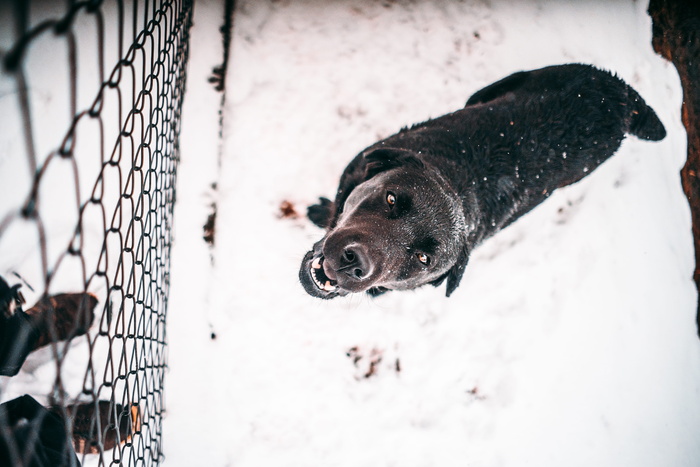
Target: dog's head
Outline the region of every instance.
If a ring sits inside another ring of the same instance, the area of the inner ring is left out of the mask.
[[[465,219],[461,202],[455,191],[437,169],[424,163],[409,151],[390,149],[377,149],[364,155],[364,176],[338,203],[337,215],[326,234],[303,259],[299,274],[302,285],[310,295],[327,299],[352,293],[365,291],[373,295],[389,290],[406,290],[429,284],[438,285],[447,279],[447,296],[451,294],[459,284],[468,260]]]

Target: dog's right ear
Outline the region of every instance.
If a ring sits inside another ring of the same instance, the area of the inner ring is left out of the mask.
[[[380,173],[398,167],[412,167],[421,169],[424,168],[423,162],[415,156],[413,152],[404,149],[390,148],[380,148],[369,151],[363,155],[365,163],[365,181]]]

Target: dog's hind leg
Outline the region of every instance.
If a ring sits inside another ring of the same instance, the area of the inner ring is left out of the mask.
[[[650,141],[661,141],[666,135],[666,131],[662,123],[652,108],[647,105],[640,95],[631,87],[627,85],[628,100],[628,104],[631,108],[632,115],[628,131],[629,133],[638,137],[638,138]]]

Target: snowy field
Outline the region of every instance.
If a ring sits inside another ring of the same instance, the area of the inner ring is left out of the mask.
[[[219,139],[219,94],[208,80],[221,59],[222,0],[196,0],[182,131],[168,323],[168,371],[165,392],[164,446],[167,466],[258,467],[620,467],[696,467],[700,462],[700,345],[695,324],[696,300],[690,217],[678,173],[686,158],[685,133],[680,121],[681,89],[675,69],[651,50],[651,24],[644,1],[534,2],[430,0],[237,0],[222,135]],[[296,280],[301,257],[324,233],[304,218],[305,208],[320,196],[333,197],[342,170],[356,153],[405,126],[461,108],[473,92],[515,71],[569,62],[587,62],[619,73],[655,109],[669,132],[660,144],[627,139],[617,155],[577,185],[556,192],[547,202],[475,250],[459,289],[447,300],[443,287],[388,294],[375,299],[358,295],[325,302],[308,296]],[[37,117],[37,154],[48,154],[63,134],[68,111],[56,116],[41,109],[67,107],[68,74],[33,74],[30,92]],[[3,118],[0,133],[0,221],[27,191],[26,161],[13,156],[23,151],[20,120]],[[29,282],[42,284],[34,237],[18,228],[0,237],[0,275],[19,269]],[[0,379],[0,400],[27,392],[46,395],[51,391],[53,368],[48,350],[33,353],[19,377]],[[55,190],[43,202],[43,215],[61,229],[50,232],[49,257],[64,249],[76,220],[74,192]],[[69,394],[78,394],[85,362],[76,360],[87,343],[79,339],[63,368]],[[62,59],[66,52],[47,37],[28,67]],[[67,260],[53,288],[69,290],[85,280]],[[0,114],[19,115],[8,81],[0,75]],[[212,249],[201,239],[212,202],[217,204],[216,246]],[[83,67],[95,55],[89,29],[77,27]],[[100,81],[85,80],[78,88],[79,109],[89,105]],[[85,127],[80,154],[95,152],[95,136]],[[62,184],[71,167],[60,165],[46,185]],[[93,180],[100,167],[81,164],[82,182]],[[290,203],[301,216],[281,217],[281,204]],[[8,24],[7,5],[0,1],[0,26]],[[8,49],[8,28],[0,28],[0,48]],[[92,238],[100,238],[105,229],[85,233],[88,253]],[[91,185],[78,184],[80,196],[88,196]],[[106,99],[105,118],[116,113]]]
[[[700,347],[694,323],[695,302],[690,218],[677,175],[685,159],[685,134],[680,121],[681,88],[674,68],[653,53],[646,2],[266,1],[237,1],[219,168],[216,117],[209,111],[220,99],[205,79],[221,60],[219,32],[222,6],[215,2],[197,1],[183,123],[169,331],[169,370],[166,395],[165,448],[167,466],[503,466],[692,467],[700,463]],[[471,93],[511,72],[567,62],[585,62],[614,71],[639,91],[665,123],[669,136],[659,144],[627,139],[616,156],[579,184],[556,192],[546,203],[475,250],[460,288],[447,300],[443,287],[388,294],[376,299],[357,295],[325,302],[307,296],[296,279],[300,258],[324,234],[302,216],[318,195],[333,197],[342,168],[363,148],[407,125],[459,109]],[[218,203],[216,246],[210,251],[200,237],[212,200]],[[302,217],[280,218],[280,204],[288,200]]]

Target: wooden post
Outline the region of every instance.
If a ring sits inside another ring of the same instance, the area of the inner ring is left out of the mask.
[[[688,199],[691,211],[696,263],[694,275],[696,285],[700,291],[700,0],[650,0],[648,11],[653,21],[653,32],[652,45],[656,52],[673,63],[679,74],[683,90],[682,121],[687,131],[688,145],[687,162],[680,172],[683,189]],[[700,334],[700,302],[699,300],[696,321]]]

